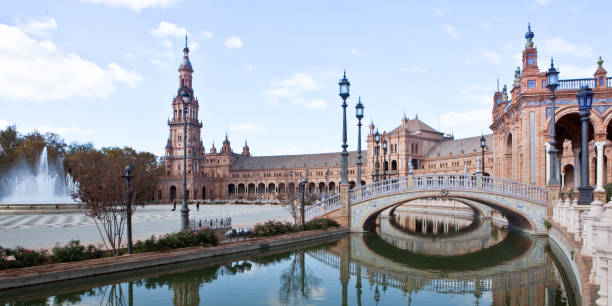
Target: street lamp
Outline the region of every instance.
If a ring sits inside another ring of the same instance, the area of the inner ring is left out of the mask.
[[[380,165],[379,161],[380,149],[379,142],[380,144],[380,134],[378,130],[379,129],[377,129],[374,135],[374,141],[376,145],[375,148],[375,159],[376,157],[375,166],[375,181],[378,182],[379,180],[379,171]]]
[[[180,210],[181,214],[181,220],[182,230],[185,231],[189,229],[189,209],[187,205],[187,197],[188,199],[187,190],[187,114],[187,104],[190,100],[190,96],[187,88],[183,88],[183,92],[181,96],[183,104],[183,202],[182,206]]]
[[[555,112],[555,102],[556,98],[555,91],[559,84],[559,72],[554,66],[553,60],[551,57],[551,65],[546,73],[547,79],[547,87],[551,93],[551,97],[550,95],[552,105],[550,133],[550,146],[549,150],[550,174],[549,178],[548,185],[560,185],[559,177],[559,169],[558,154],[559,152],[556,146],[557,142],[556,143]]]
[[[593,91],[587,86],[580,89],[577,95],[581,125],[581,149],[582,153],[581,160],[580,188],[578,186],[579,194],[578,204],[591,204],[593,201],[593,188],[589,184],[588,144],[588,124],[593,97]]]
[[[361,176],[362,162],[361,157],[362,159],[361,148],[361,128],[362,124],[361,121],[363,117],[364,113],[364,106],[361,101],[361,100],[360,96],[359,99],[358,103],[355,108],[356,108],[356,117],[358,120],[358,132],[357,155],[357,186],[361,186]]]
[[[125,169],[127,173],[123,176],[126,180],[126,197],[127,211],[126,209],[127,217],[127,242],[128,254],[132,254],[133,250],[132,245],[132,224],[131,220],[132,214],[131,200],[130,189],[131,191],[130,181],[133,176],[131,174],[134,168],[131,164],[128,164]]]
[[[383,180],[386,180],[386,174],[388,170],[388,165],[386,160],[387,148],[387,141],[386,137],[385,137],[382,142],[383,154]],[[386,135],[385,131],[382,135]]]
[[[328,168],[325,173],[325,177],[326,183],[325,182],[326,188],[325,197],[329,196],[328,195],[329,189],[328,180],[330,172]]]
[[[482,167],[481,174],[484,175],[485,171],[485,167],[484,154],[486,146],[486,140],[483,134],[482,135],[480,139],[480,146],[482,150],[482,158],[481,167]]]
[[[341,184],[348,184],[347,167],[348,162],[347,139],[346,109],[347,105],[346,100],[350,95],[349,91],[350,85],[349,81],[346,77],[345,71],[343,77],[339,83],[339,94],[343,101],[342,105],[343,111],[343,127],[342,142],[343,140],[342,149],[343,149],[341,154],[342,158],[342,163]]]
[[[301,230],[304,230],[305,218],[305,190],[307,182],[308,182],[309,171],[307,168],[306,173],[306,178],[302,179],[300,183],[301,191],[302,189],[301,200]]]

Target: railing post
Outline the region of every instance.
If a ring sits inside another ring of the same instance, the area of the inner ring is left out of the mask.
[[[351,216],[350,202],[349,193],[350,185],[348,184],[341,183],[340,186],[340,203],[341,215],[342,223],[346,224],[347,228],[351,228],[350,222]]]
[[[482,174],[476,174],[476,189],[481,190],[483,189],[483,178]]]
[[[414,188],[414,177],[411,173],[406,179],[406,189],[409,190],[413,190]]]

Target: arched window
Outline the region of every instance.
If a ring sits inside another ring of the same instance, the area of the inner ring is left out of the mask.
[[[391,163],[391,170],[393,171],[397,170],[397,161],[395,160],[394,159]]]

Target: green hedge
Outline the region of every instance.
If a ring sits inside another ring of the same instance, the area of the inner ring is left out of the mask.
[[[91,244],[86,247],[81,245],[79,240],[73,240],[64,246],[57,246],[52,249],[52,257],[54,262],[58,263],[79,261],[91,259],[100,258],[104,256],[105,252]]]
[[[200,246],[217,245],[218,243],[217,239],[213,230],[209,229],[201,229],[194,231],[185,231],[167,234],[158,238],[154,235],[150,238],[143,241],[138,240],[134,245],[134,252],[137,253],[168,250],[187,247]]]
[[[278,235],[299,232],[301,226],[293,224],[289,222],[283,222],[271,220],[263,223],[257,223],[254,228],[251,237],[265,237]],[[320,229],[324,229],[332,227],[338,227],[339,225],[336,221],[326,218],[321,218],[319,219],[315,219],[311,221],[305,222],[304,227],[305,231]]]

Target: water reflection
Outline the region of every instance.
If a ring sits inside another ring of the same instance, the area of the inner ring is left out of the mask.
[[[116,305],[291,305],[309,304],[330,305],[446,305],[450,304],[513,305],[566,305],[568,295],[563,270],[558,268],[546,250],[546,241],[528,238],[500,232],[501,240],[493,246],[471,252],[452,255],[428,255],[403,248],[374,233],[352,235],[326,243],[314,242],[291,249],[272,249],[234,259],[218,259],[185,263],[69,282],[63,282],[21,290],[0,292],[0,302],[12,305],[62,305],[83,304]],[[390,225],[401,233],[405,237],[410,235]],[[477,233],[479,227],[465,234]],[[441,239],[457,239],[462,236]]]
[[[417,211],[401,210],[390,216],[381,216],[377,223],[376,232],[382,239],[398,248],[420,254],[440,256],[452,256],[471,253],[490,247],[504,240],[508,233],[502,229],[502,225],[494,223],[491,219],[482,219],[469,215],[443,215]]]

